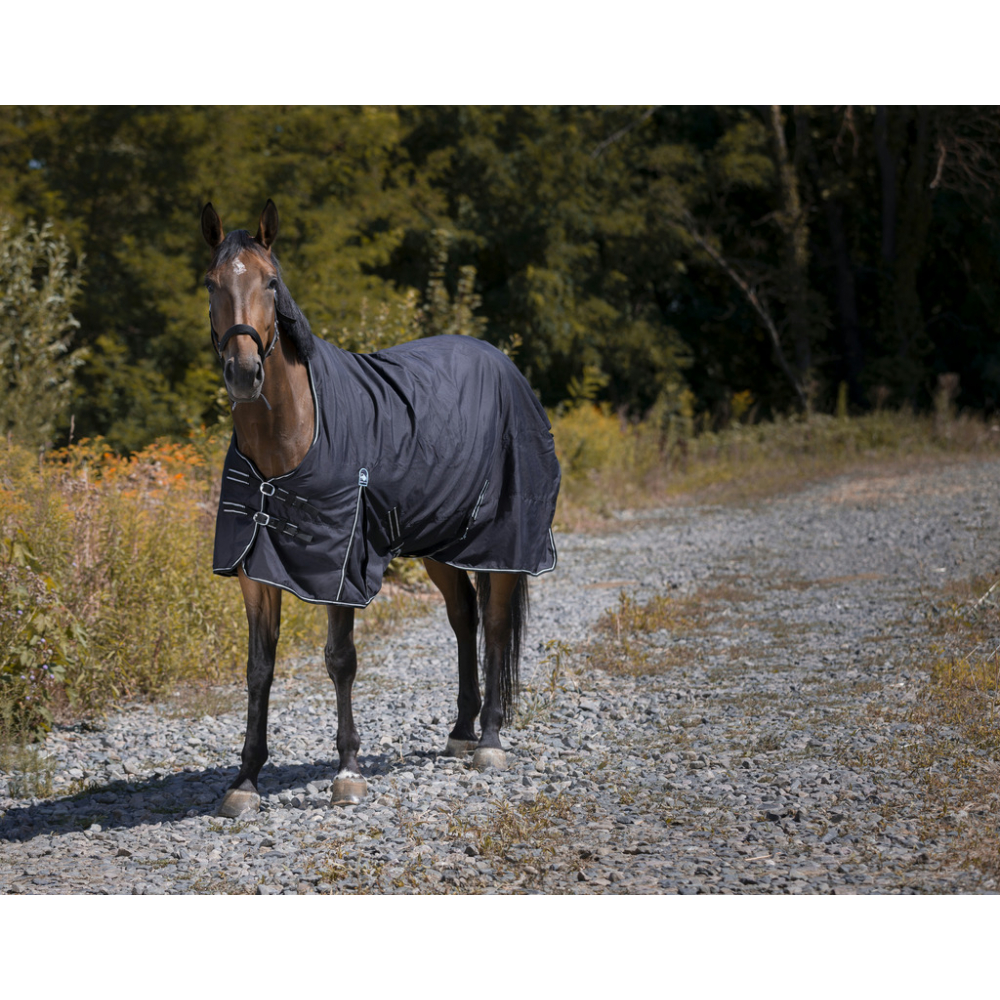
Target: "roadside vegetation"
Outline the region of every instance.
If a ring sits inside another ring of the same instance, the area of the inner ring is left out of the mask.
[[[944,375],[934,397],[934,410],[926,414],[885,409],[850,417],[844,404],[833,414],[782,417],[762,422],[753,420],[753,398],[745,393],[733,398],[734,419],[722,424],[694,415],[688,406],[675,413],[652,410],[645,420],[632,421],[602,405],[585,400],[569,400],[553,413],[553,429],[563,477],[557,519],[563,527],[582,529],[603,523],[614,511],[662,506],[683,496],[708,503],[745,502],[801,488],[809,482],[863,468],[898,463],[911,467],[922,462],[1000,455],[1000,422],[954,411],[955,381]]]
[[[214,432],[200,431],[184,443],[158,442],[124,459],[94,440],[44,454],[11,442],[0,443],[0,725],[8,735],[45,732],[54,719],[87,716],[133,698],[162,698],[180,687],[202,687],[239,682],[244,672],[246,629],[242,600],[236,581],[212,576],[211,562],[219,472],[229,433],[224,423]],[[979,419],[951,415],[945,399],[934,417],[885,412],[859,417],[813,415],[810,419],[738,424],[719,430],[667,429],[654,418],[628,423],[585,399],[551,413],[564,478],[557,523],[565,528],[609,525],[610,514],[622,508],[656,507],[685,495],[721,500],[760,496],[865,464],[1000,453],[1000,433]],[[644,672],[668,652],[646,644],[643,635],[679,624],[688,629],[707,614],[704,602],[665,597],[653,606],[640,606],[626,596],[602,625],[608,669]],[[359,615],[359,631],[389,628],[427,608],[427,581],[418,562],[395,562],[384,596]],[[283,604],[281,656],[322,649],[326,621],[323,609],[289,598]]]
[[[238,584],[210,574],[218,478],[229,432],[200,282],[207,257],[196,219],[205,200],[214,199],[230,229],[254,224],[264,196],[273,196],[283,212],[280,252],[287,280],[317,333],[349,350],[374,351],[419,337],[449,332],[485,338],[512,357],[548,406],[563,474],[556,528],[606,528],[623,509],[654,509],[684,497],[710,503],[759,499],[855,469],[1000,455],[1000,422],[969,414],[996,412],[1000,380],[994,320],[1000,117],[993,108],[833,108],[7,108],[0,115],[0,743],[41,734],[57,719],[86,717],[130,699],[171,697],[191,707],[228,700],[216,693],[176,698],[177,691],[238,683],[244,671],[245,619]],[[662,663],[665,651],[622,646],[655,627],[646,617],[700,621],[707,608],[673,601],[646,610],[624,603],[608,618],[608,668],[634,671]],[[361,615],[360,636],[427,607],[419,565],[396,563],[386,596]],[[322,647],[324,611],[290,599],[284,602],[281,655]],[[984,679],[942,666],[941,692]],[[220,151],[238,166],[219,178]]]

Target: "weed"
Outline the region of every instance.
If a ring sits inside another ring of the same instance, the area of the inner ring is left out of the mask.
[[[172,718],[187,718],[199,719],[205,716],[218,717],[244,711],[246,699],[241,685],[211,686],[194,684],[180,686],[171,696],[167,704],[167,715]]]
[[[514,804],[506,800],[499,799],[493,802],[485,818],[480,825],[458,822],[449,826],[449,831],[464,837],[470,837],[479,854],[490,860],[511,862],[510,853],[515,844],[525,844],[551,854],[565,836],[560,824],[572,823],[576,818],[572,811],[573,800],[563,793],[551,797],[540,793],[534,801]]]
[[[921,836],[940,836],[942,827],[955,829],[960,836],[951,838],[953,859],[964,867],[974,867],[995,877],[1000,876],[1000,850],[995,833],[1000,826],[1000,800],[996,792],[996,778],[1000,765],[1000,581],[977,579],[944,588],[945,601],[936,593],[926,622],[936,641],[912,654],[913,666],[929,673],[929,682],[919,690],[916,703],[904,715],[918,733],[896,749],[927,803]]]
[[[238,882],[227,876],[216,876],[198,879],[191,885],[191,891],[208,894],[219,895],[256,895],[257,883],[244,883]]]
[[[763,753],[774,751],[781,749],[784,744],[784,740],[775,734],[768,734],[755,740],[746,749],[745,756],[751,757]]]
[[[224,823],[216,820],[211,820],[208,825],[208,830],[213,833],[231,835],[235,835],[247,829],[256,828],[257,824],[255,823],[243,821],[228,821]]]
[[[380,893],[384,891],[385,863],[379,859],[369,857],[363,850],[359,850],[356,835],[352,834],[336,843],[320,862],[310,868],[321,882],[336,886],[340,892],[357,893]],[[349,881],[356,881],[356,885],[343,885]]]
[[[0,742],[0,770],[8,773],[9,796],[13,798],[47,798],[53,795],[53,780],[55,773],[55,762],[35,746],[22,742]]]
[[[242,677],[246,653],[246,622],[239,585],[210,573],[219,472],[227,443],[221,435],[201,432],[182,445],[160,441],[126,459],[112,454],[99,439],[84,441],[39,460],[36,453],[5,440],[0,447],[0,729],[14,723],[31,739],[50,727],[53,715],[98,713],[131,697],[156,698],[188,685],[175,701],[177,715],[217,715],[233,711],[242,697],[217,686]],[[412,559],[393,562],[384,592],[361,617],[358,635],[380,634],[429,609],[422,566]],[[282,607],[282,651],[322,648],[327,634],[324,609],[289,598]]]
[[[523,728],[546,715],[556,701],[559,692],[571,686],[577,687],[569,662],[574,652],[573,648],[562,640],[547,640],[544,645],[545,656],[541,660],[529,680],[523,683],[514,724],[516,728]]]

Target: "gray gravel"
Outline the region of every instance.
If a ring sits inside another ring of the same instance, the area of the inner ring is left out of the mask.
[[[453,641],[441,604],[405,629],[363,645],[355,702],[370,797],[362,806],[332,810],[328,791],[336,758],[334,693],[317,658],[282,665],[272,693],[271,759],[261,775],[262,811],[254,822],[218,820],[213,809],[235,773],[243,730],[243,694],[230,700],[240,708],[194,719],[178,717],[166,706],[130,706],[98,724],[58,729],[44,743],[41,777],[51,777],[52,794],[32,798],[40,773],[0,773],[0,891],[33,893],[360,892],[866,893],[991,891],[993,882],[950,861],[960,829],[925,824],[921,785],[897,767],[888,747],[927,737],[907,714],[923,679],[912,652],[926,641],[926,614],[943,582],[995,570],[1000,546],[999,462],[948,465],[902,476],[874,473],[831,481],[792,496],[744,508],[679,506],[652,514],[622,515],[616,532],[559,536],[560,569],[532,583],[532,615],[519,726],[507,730],[509,770],[485,775],[443,752],[456,693]],[[722,583],[743,592],[699,633],[655,634],[649,642],[672,646],[678,666],[658,675],[619,679],[589,667],[586,651],[594,623],[624,588],[644,599],[655,592],[690,594]],[[949,761],[936,764],[947,781]]]

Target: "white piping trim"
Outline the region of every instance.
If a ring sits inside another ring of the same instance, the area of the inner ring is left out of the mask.
[[[308,597],[301,594],[293,588],[286,585],[258,577],[252,576],[247,571],[246,566],[242,565],[243,571],[247,578],[257,582],[269,585],[292,594],[304,602],[316,605],[328,606],[333,605],[357,608],[366,608],[378,595],[378,591],[363,604],[356,604],[335,600],[330,601]]]
[[[340,603],[340,597],[342,593],[346,576],[346,572],[359,518],[362,493],[365,487],[359,484],[354,521],[352,527],[352,531],[348,543],[344,558],[340,583],[335,603]]]
[[[447,561],[445,564],[462,570],[478,572],[503,573],[514,573],[525,574],[535,577],[554,571],[558,562],[558,556],[551,527],[548,534],[554,557],[552,565],[537,571],[518,569],[504,569],[463,565]]]

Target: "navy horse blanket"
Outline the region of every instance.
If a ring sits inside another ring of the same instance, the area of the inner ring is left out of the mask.
[[[352,354],[318,338],[307,361],[315,406],[315,438],[300,466],[285,475],[267,480],[238,449],[235,433],[225,461],[215,538],[214,573],[233,576],[241,565],[250,579],[280,587],[309,602],[364,607],[378,594],[387,564],[397,555],[429,557],[462,569],[541,574],[555,569],[556,553],[551,529],[561,477],[548,418],[525,378],[505,355],[485,342],[464,336],[442,336],[418,340],[369,355]]]

